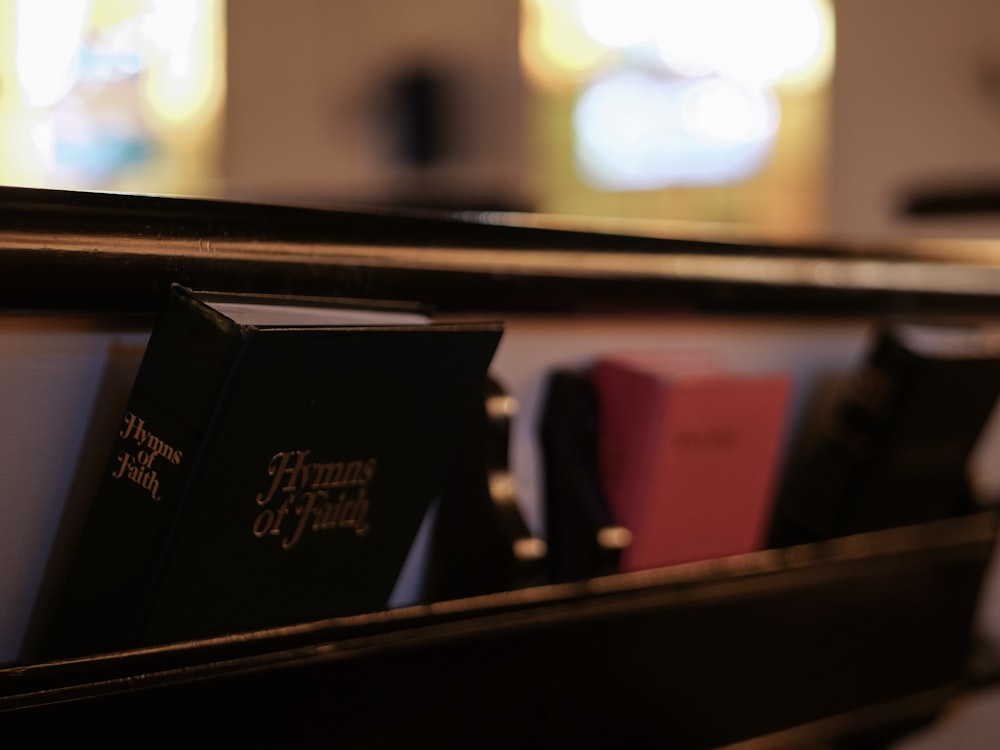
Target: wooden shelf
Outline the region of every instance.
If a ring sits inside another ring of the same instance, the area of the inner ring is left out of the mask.
[[[808,747],[900,729],[931,719],[964,684],[973,618],[998,529],[996,513],[984,513],[804,546],[553,586],[544,586],[203,641],[48,663],[14,662],[0,668],[0,723],[37,741],[66,735],[121,746],[148,732],[157,745],[218,737],[228,745],[369,747],[407,741],[446,747],[636,746],[650,743],[675,747]],[[170,282],[233,290],[420,300],[446,313],[541,314],[569,319],[580,313],[682,315],[859,318],[898,313],[990,316],[1000,311],[1000,265],[983,244],[865,248],[797,247],[516,226],[438,215],[364,213],[193,200],[0,188],[0,294],[11,315],[28,311],[150,319]]]
[[[305,747],[322,738],[348,748],[433,737],[437,747],[635,744],[654,736],[673,747],[711,748],[769,735],[801,748],[879,728],[929,720],[962,686],[972,613],[996,533],[996,514],[983,514],[786,549],[371,614],[215,639],[50,663],[16,665],[0,670],[0,720],[40,736],[72,725],[78,736],[92,736],[127,717],[156,724],[158,738],[182,739],[194,725],[244,743],[267,737],[266,746]]]

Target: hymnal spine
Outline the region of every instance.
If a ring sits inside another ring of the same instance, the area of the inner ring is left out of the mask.
[[[598,465],[597,448],[600,427],[597,395],[588,374],[560,368],[551,373],[548,379],[540,427],[544,472],[546,530],[549,553],[549,576],[553,582],[575,581],[618,572],[622,553],[631,540],[631,533],[616,521],[609,508]]]
[[[918,349],[905,336],[906,327],[884,325],[877,332],[866,358],[846,382],[839,403],[791,466],[780,494],[771,535],[772,545],[783,546],[938,519],[963,513],[973,508],[967,473],[967,463],[1000,393],[1000,357],[986,349],[941,352]],[[975,334],[955,333],[972,341]],[[947,333],[947,329],[929,328],[930,332]]]
[[[77,549],[56,590],[39,636],[27,647],[44,658],[114,649],[133,640],[154,586],[157,570],[202,439],[243,339],[236,326],[198,304],[179,287],[169,298],[167,311],[158,318],[151,334],[91,508],[79,533]]]

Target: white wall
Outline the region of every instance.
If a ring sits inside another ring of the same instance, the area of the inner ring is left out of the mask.
[[[837,54],[834,79],[831,138],[829,226],[834,237],[928,235],[1000,236],[1000,215],[984,220],[907,220],[899,211],[908,190],[938,185],[949,187],[990,183],[1000,187],[1000,4],[992,0],[836,0]]]
[[[362,2],[239,0],[228,4],[228,84],[224,191],[232,195],[284,200],[383,202],[401,192],[431,201],[439,196],[453,202],[508,204],[519,200],[522,165],[522,93],[517,46],[519,3],[508,0],[366,0]],[[394,160],[389,142],[393,121],[383,119],[387,83],[393,75],[415,64],[432,66],[446,75],[449,83],[442,113],[451,150],[446,157],[423,172]]]

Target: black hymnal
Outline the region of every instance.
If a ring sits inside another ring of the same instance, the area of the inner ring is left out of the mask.
[[[492,377],[488,377],[485,386],[482,403],[476,411],[462,446],[460,464],[437,505],[430,562],[424,594],[428,600],[455,599],[512,590],[545,582],[546,543],[531,531],[521,511],[509,459],[511,421],[517,410],[517,401]]]
[[[539,430],[544,470],[544,493],[550,579],[555,582],[573,581],[618,572],[622,553],[631,540],[631,533],[616,522],[608,504],[599,470],[597,451],[600,422],[598,397],[589,374],[558,368],[547,379]]]
[[[955,325],[886,323],[877,329],[864,360],[848,378],[833,406],[817,423],[812,435],[806,435],[789,466],[777,502],[770,538],[771,546],[784,546],[961,515],[976,508],[968,474],[970,459],[1000,394],[1000,340],[995,333]]]
[[[481,398],[484,379],[503,329],[499,323],[442,323],[406,311],[378,310],[342,301],[199,293],[175,285],[150,337],[105,473],[46,622],[33,648],[38,657],[62,656],[217,635],[384,609],[431,500],[442,492],[466,424]]]

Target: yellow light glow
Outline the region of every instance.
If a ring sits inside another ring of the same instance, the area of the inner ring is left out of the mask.
[[[534,84],[548,88],[556,88],[574,84],[605,65],[613,55],[613,51],[585,33],[578,17],[576,0],[524,0],[522,7],[522,19],[520,41],[520,51],[523,69],[527,78]]]
[[[169,193],[210,193],[217,178],[217,155],[225,88],[225,0],[23,0],[0,2],[0,108],[0,183],[40,187],[124,190]]]
[[[691,77],[716,74],[755,84],[802,90],[820,85],[829,78],[833,62],[834,21],[831,0],[523,0],[524,18],[521,43],[524,67],[531,80],[551,87],[583,81],[607,66],[613,52],[652,46],[659,50],[663,65],[680,75]]]
[[[26,185],[37,185],[40,177],[31,153],[31,146],[28,134],[31,125],[25,122],[25,108],[22,101],[22,92],[19,86],[10,82],[17,82],[16,49],[17,6],[9,3],[0,3],[0,179],[7,184]]]
[[[788,66],[780,79],[775,82],[775,86],[784,90],[804,91],[817,89],[829,81],[834,67],[836,26],[832,0],[812,0],[807,7],[799,10],[803,13],[809,13],[809,18],[802,19],[803,37],[803,45],[807,37],[810,41],[810,49],[802,49],[798,57],[798,64]]]
[[[223,74],[220,50],[224,15],[218,2],[208,3],[203,0],[156,0],[144,21],[143,28],[159,49],[158,54],[152,57],[148,73],[144,80],[143,93],[151,114],[163,125],[173,128],[183,125],[195,125],[213,117],[221,102]]]

